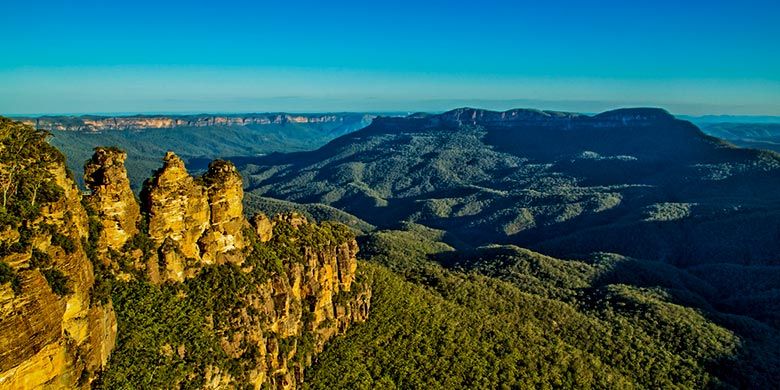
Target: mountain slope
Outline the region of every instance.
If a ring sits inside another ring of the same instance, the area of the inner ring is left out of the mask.
[[[645,259],[661,260],[680,265],[721,262],[752,264],[777,264],[780,242],[780,154],[738,148],[702,133],[698,128],[659,109],[623,109],[592,115],[530,110],[499,112],[461,108],[440,115],[417,114],[404,118],[377,118],[369,127],[334,140],[316,151],[236,159],[251,193],[298,202],[330,204],[380,227],[394,227],[405,220],[448,231],[450,242],[477,245],[489,243],[512,243],[560,256],[578,256],[597,251],[614,252]]]
[[[145,186],[138,204],[124,169],[125,153],[115,148],[99,148],[84,168],[89,194],[83,197],[63,165],[63,156],[44,142],[45,133],[0,118],[0,179],[10,195],[0,210],[0,308],[5,314],[0,317],[0,389],[24,387],[24,383],[101,388],[234,388],[248,384],[284,388],[479,388],[551,386],[585,388],[777,388],[780,357],[777,308],[778,266],[768,262],[747,265],[702,261],[690,266],[603,252],[584,254],[568,261],[511,245],[474,245],[485,236],[466,236],[463,229],[435,230],[410,221],[431,217],[421,214],[391,222],[403,229],[372,231],[354,240],[354,233],[340,223],[310,223],[298,213],[244,219],[242,179],[231,162],[214,161],[203,176],[191,177],[181,159],[171,152]],[[382,210],[383,191],[408,191],[407,197],[446,193],[452,198],[469,196],[467,189],[511,201],[539,193],[561,203],[569,191],[585,198],[599,196],[606,186],[582,184],[587,180],[556,163],[542,164],[498,149],[507,145],[486,144],[487,128],[474,122],[480,114],[494,132],[520,131],[499,115],[464,111],[437,116],[417,115],[407,119],[432,121],[434,128],[403,132],[369,127],[357,140],[381,141],[366,148],[362,183],[352,186],[379,200],[369,211]],[[770,195],[750,191],[763,184],[760,174],[772,175],[772,155],[736,149],[683,127],[675,148],[692,136],[688,150],[702,150],[696,160],[713,164],[719,175],[738,177],[743,187],[724,186],[720,193],[699,192],[673,169],[699,169],[689,156],[636,149],[635,156],[605,160],[661,162],[671,170],[661,177],[627,170],[619,178],[646,181],[612,188],[633,189],[641,196],[689,193],[709,202],[737,201],[753,214],[763,205],[771,211]],[[672,233],[630,237],[632,211],[595,228],[631,250],[663,249],[688,243],[664,241],[686,227],[678,224]],[[270,212],[301,209],[316,218],[337,218],[364,232],[374,226],[322,203],[303,206],[250,194],[246,208]],[[654,203],[638,212],[648,225],[678,222],[703,211],[684,202]],[[736,220],[740,210],[705,209],[713,225],[755,229],[755,220]],[[343,161],[332,160],[307,181],[323,188],[362,171],[356,166],[342,176],[316,175]],[[294,165],[263,170],[242,160],[257,185]],[[311,153],[267,157],[312,166]],[[579,117],[572,114],[529,112],[521,115],[566,120]],[[433,203],[436,218],[446,220],[453,203]],[[749,244],[771,253],[771,231]],[[601,132],[604,120],[589,118],[581,130]],[[409,167],[402,157],[417,150],[406,142],[426,151]],[[556,151],[526,151],[537,159],[556,159]],[[603,241],[585,240],[575,248],[604,248]],[[593,231],[572,229],[562,240]],[[390,177],[389,187],[370,187]],[[365,213],[365,219],[393,216]],[[442,118],[457,125],[442,128]],[[716,240],[734,240],[726,232]],[[393,148],[385,155],[377,145]],[[588,168],[582,175],[604,172]],[[347,165],[356,155],[345,153]],[[365,262],[356,261],[358,247]],[[598,160],[591,151],[584,160]],[[390,170],[371,172],[377,165]],[[555,243],[555,236],[538,244]]]

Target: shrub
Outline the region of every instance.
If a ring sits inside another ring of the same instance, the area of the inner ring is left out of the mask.
[[[46,279],[49,285],[53,292],[61,297],[70,294],[72,291],[69,285],[69,279],[58,269],[51,268],[49,269],[45,269],[41,271]]]
[[[77,248],[75,243],[73,239],[58,232],[53,232],[51,239],[52,244],[59,246],[64,250],[66,254],[71,254],[75,252]]]
[[[0,262],[0,284],[4,284],[10,282],[13,290],[15,294],[19,294],[21,291],[21,281],[15,271],[10,266],[3,262]]]

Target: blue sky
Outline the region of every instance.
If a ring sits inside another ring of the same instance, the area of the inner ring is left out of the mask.
[[[354,111],[434,111],[466,105],[498,109],[529,107],[592,112],[621,106],[658,105],[676,113],[780,115],[780,2],[774,1],[512,1],[335,1],[101,1],[5,0],[0,13],[0,114],[143,112]]]

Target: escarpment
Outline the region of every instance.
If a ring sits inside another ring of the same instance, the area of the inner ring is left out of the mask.
[[[225,314],[216,316],[213,325],[218,334],[227,335],[220,342],[228,357],[234,359],[250,356],[234,376],[206,379],[218,386],[229,386],[234,382],[249,382],[258,387],[265,384],[272,388],[291,389],[301,384],[305,367],[311,363],[314,355],[322,351],[327,341],[346,330],[353,323],[366,321],[369,313],[371,292],[367,284],[355,281],[357,243],[343,226],[329,224],[317,225],[298,215],[292,214],[273,218],[273,234],[265,243],[249,230],[248,237],[254,249],[243,269],[256,284],[236,290],[237,303]]]
[[[85,181],[90,193],[83,196],[66,170],[63,156],[45,142],[45,134],[22,124],[2,119],[0,178],[5,190],[0,221],[0,389],[53,388],[160,388],[191,387],[208,388],[265,387],[292,389],[302,384],[304,370],[327,341],[368,317],[371,291],[358,275],[354,234],[342,224],[313,223],[298,215],[256,216],[249,222],[242,213],[242,179],[230,162],[214,161],[202,177],[190,177],[181,159],[171,152],[165,156],[162,168],[146,183],[140,203],[132,193],[124,166],[125,153],[113,148],[98,148],[85,166]],[[25,139],[14,136],[20,131],[29,133]]]
[[[345,115],[323,114],[296,115],[279,113],[275,114],[268,114],[224,115],[219,116],[205,115],[177,115],[169,116],[153,115],[112,117],[96,116],[66,117],[56,117],[20,118],[23,123],[50,131],[87,131],[91,132],[154,129],[192,128],[209,126],[216,127],[237,126],[264,125],[294,123],[322,123],[345,122]],[[372,115],[363,115],[369,121]]]
[[[217,361],[198,358],[198,345],[191,345],[191,339],[185,337],[145,347],[174,361],[187,359],[192,370],[188,376],[166,378],[167,382],[215,388],[251,384],[257,388],[263,385],[291,389],[302,383],[304,369],[331,338],[345,331],[352,323],[366,321],[370,304],[370,291],[367,284],[356,282],[356,255],[358,248],[353,234],[343,225],[326,223],[317,225],[296,214],[278,215],[272,219],[262,214],[255,215],[250,222],[243,216],[243,182],[232,163],[216,160],[202,177],[194,178],[189,175],[181,159],[171,152],[164,157],[164,164],[144,186],[140,225],[145,227],[125,247],[122,254],[109,253],[111,268],[124,278],[146,280],[180,298],[147,307],[128,301],[120,302],[121,308],[132,308],[132,313],[143,314],[144,310],[155,311],[169,303],[188,311],[195,310],[190,321],[197,323],[197,318],[203,318],[202,327],[209,336],[217,335]],[[145,329],[128,326],[131,338],[145,333]],[[119,311],[120,324],[137,320]],[[120,343],[120,353],[139,347]],[[119,380],[110,369],[104,380]],[[161,325],[174,327],[163,318]],[[143,362],[135,362],[137,367],[144,367]]]
[[[89,232],[87,215],[81,204],[81,193],[67,173],[62,155],[45,142],[45,134],[0,117],[0,177],[3,184],[4,198],[0,210],[0,327],[0,389],[55,388],[88,387],[98,371],[104,367],[115,344],[117,327],[115,315],[111,302],[94,299],[95,277],[92,263],[87,253]]]

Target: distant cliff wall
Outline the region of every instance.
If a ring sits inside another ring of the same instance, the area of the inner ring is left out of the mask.
[[[147,115],[131,116],[107,116],[51,117],[21,118],[22,122],[40,129],[64,131],[102,131],[156,129],[187,127],[232,126],[262,125],[292,123],[324,123],[343,122],[347,118],[343,114],[248,114],[246,115],[202,115],[168,116]],[[369,120],[371,116],[367,115],[365,119]]]

